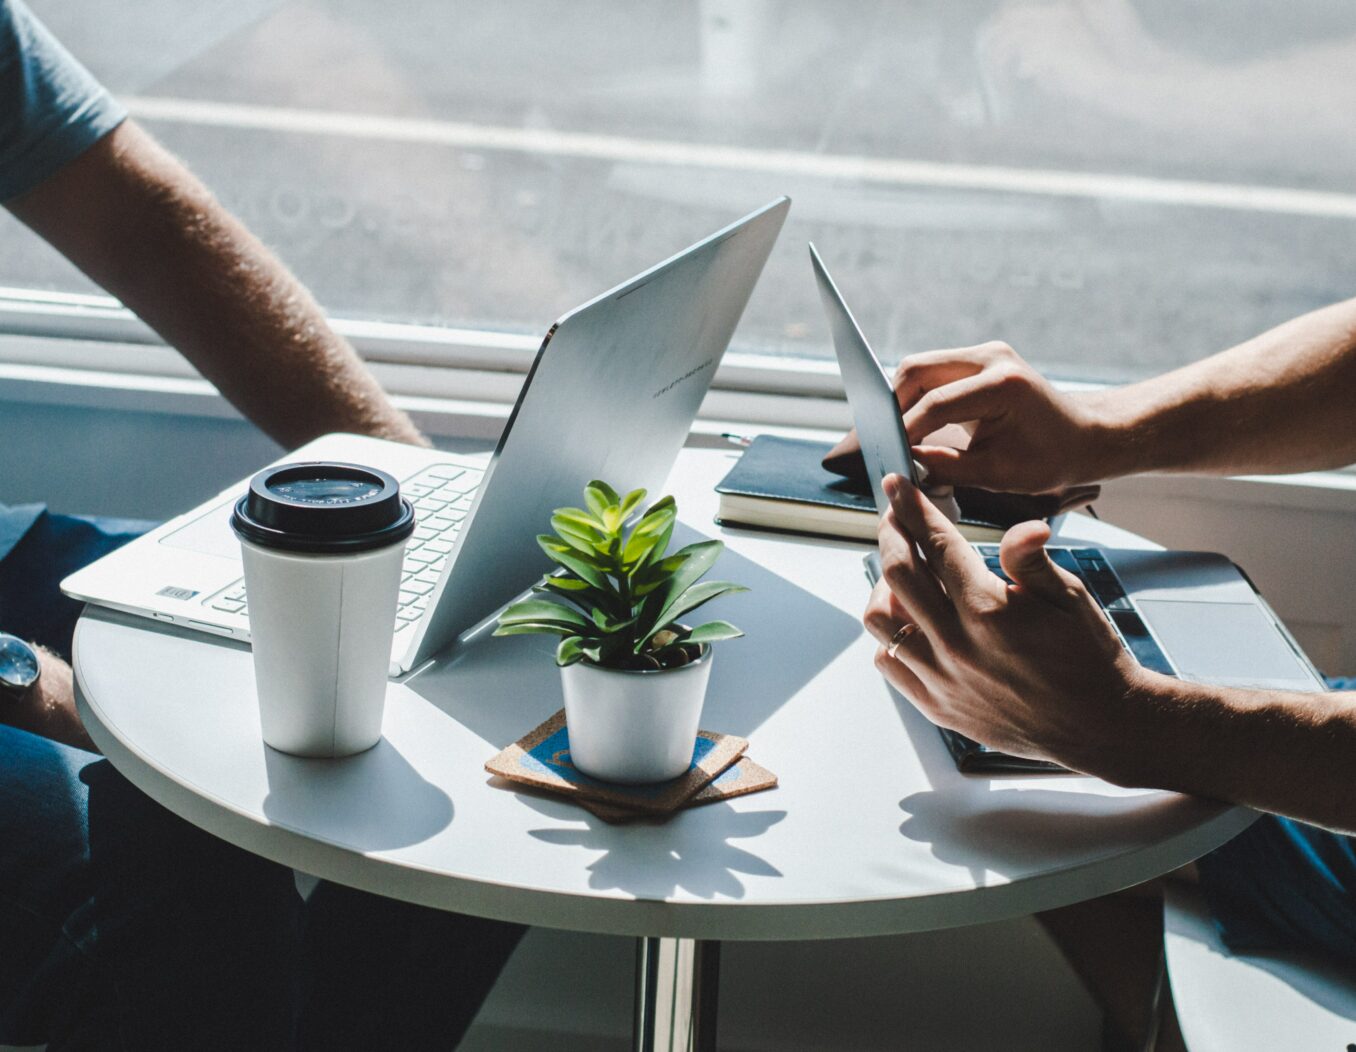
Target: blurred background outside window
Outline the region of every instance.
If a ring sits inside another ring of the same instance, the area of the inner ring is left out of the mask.
[[[804,244],[817,242],[870,338],[891,361],[910,351],[1004,338],[1046,371],[1068,378],[1119,380],[1149,374],[1220,349],[1305,310],[1354,294],[1356,231],[1356,6],[1345,0],[1015,0],[1011,2],[784,0],[309,0],[130,0],[28,0],[56,34],[310,286],[331,315],[539,336],[557,315],[784,192],[794,199],[790,220],[736,337],[736,351],[793,359],[827,359],[831,355]],[[0,221],[0,287],[67,292],[96,290],[6,214]]]

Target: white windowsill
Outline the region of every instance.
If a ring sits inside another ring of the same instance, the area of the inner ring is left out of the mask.
[[[194,375],[156,375],[0,360],[0,402],[7,402],[238,420],[239,414],[208,381]],[[394,402],[412,416],[419,427],[432,437],[495,440],[507,420],[522,377],[503,384],[494,373],[438,368],[442,384],[480,397],[454,397],[430,394],[398,393],[402,385],[390,382],[412,367],[372,366],[391,394]],[[769,433],[833,441],[847,425],[847,406],[840,401],[744,392],[712,391],[692,432],[691,445],[724,445],[723,434]]]

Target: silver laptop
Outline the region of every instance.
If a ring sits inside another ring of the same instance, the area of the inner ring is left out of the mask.
[[[1301,691],[1325,691],[1325,684],[1304,653],[1245,575],[1226,556],[1202,552],[1125,550],[1050,545],[1047,549],[1055,562],[1083,580],[1116,629],[1124,645],[1144,667],[1191,681],[1231,686]],[[811,258],[878,508],[883,513],[889,507],[879,481],[895,472],[916,483],[909,442],[891,384],[812,244]],[[996,544],[974,544],[994,573],[1004,578]]]
[[[283,461],[338,460],[378,466],[396,476],[415,505],[419,523],[407,549],[390,674],[409,672],[531,585],[550,565],[535,543],[555,507],[578,504],[587,481],[599,477],[624,490],[643,486],[657,499],[783,224],[790,202],[785,196],[565,315],[549,329],[492,456],[466,457],[353,435],[326,435],[290,453]],[[220,635],[248,640],[249,626],[238,543],[228,525],[231,506],[248,484],[246,480],[64,580],[61,588],[73,598]]]

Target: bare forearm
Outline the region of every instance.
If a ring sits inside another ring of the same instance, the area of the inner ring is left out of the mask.
[[[1356,793],[1350,781],[1351,758],[1356,755],[1356,693],[1288,693],[1212,687],[1154,676],[1143,700],[1146,724],[1133,755],[1124,753],[1109,762],[1126,765],[1126,770],[1108,773],[1122,783],[1170,789],[1254,807],[1346,833],[1356,833]]]
[[[289,448],[328,431],[346,430],[413,442],[424,441],[405,414],[394,408],[352,348],[329,327],[317,303],[284,266],[218,203],[196,178],[129,121],[34,191],[9,205],[16,214],[183,353],[244,414]]]
[[[1101,426],[1096,461],[1088,472],[1104,479],[1138,472],[1277,473],[1334,468],[1356,462],[1356,432],[1351,408],[1356,395],[1356,300],[1350,300],[1298,317],[1245,343],[1175,371],[1144,382],[1086,396],[1082,402]]]

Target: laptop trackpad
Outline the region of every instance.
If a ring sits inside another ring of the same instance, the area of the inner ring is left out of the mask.
[[[161,544],[230,559],[240,560],[240,543],[230,527],[230,510],[234,499],[215,506],[192,521],[160,539]]]
[[[1135,600],[1183,678],[1225,685],[1297,689],[1313,689],[1316,685],[1283,636],[1259,606],[1249,603],[1187,602],[1181,601]]]

